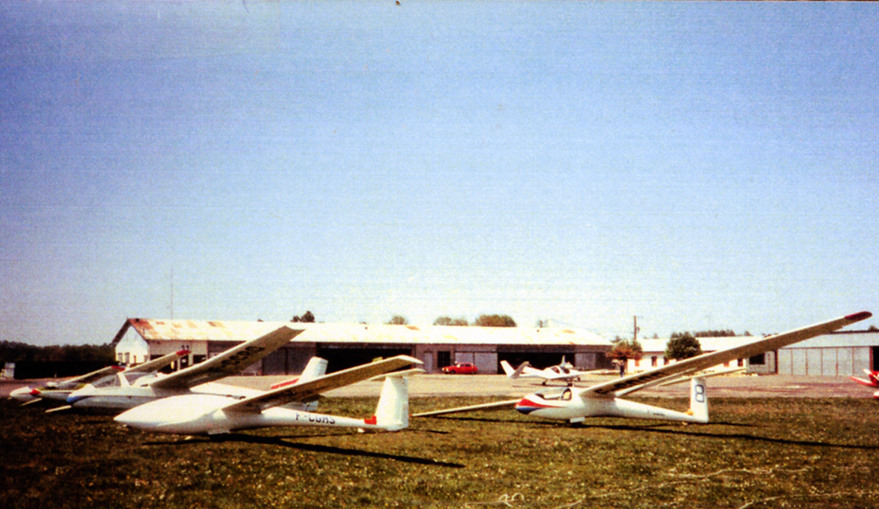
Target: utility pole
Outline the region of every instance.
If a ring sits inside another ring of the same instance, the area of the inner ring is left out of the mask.
[[[170,276],[170,317],[173,321],[174,315],[174,275],[173,266],[171,267]]]
[[[637,321],[637,316],[634,316],[634,333],[633,338],[634,336],[634,341],[637,341],[638,333],[640,329],[639,329]]]

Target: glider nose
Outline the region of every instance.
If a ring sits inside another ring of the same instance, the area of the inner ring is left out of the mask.
[[[141,405],[141,406],[130,409],[120,414],[114,418],[114,421],[126,426],[139,429],[149,429],[155,425],[155,419],[153,413],[148,409],[142,407],[146,405]]]
[[[526,396],[516,404],[515,409],[519,412],[523,414],[527,415],[537,410],[543,406],[539,403],[533,400],[533,396]]]
[[[10,392],[9,397],[16,400],[25,402],[40,396],[38,395],[41,393],[36,389],[32,389],[29,387],[21,387]]]

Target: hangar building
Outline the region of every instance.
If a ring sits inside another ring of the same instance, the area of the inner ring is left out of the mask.
[[[116,346],[117,361],[124,364],[140,363],[178,350],[187,350],[192,353],[180,360],[179,368],[203,361],[245,341],[253,339],[283,326],[305,330],[288,344],[248,369],[247,373],[268,375],[300,373],[311,356],[321,356],[329,361],[328,371],[336,371],[371,361],[375,358],[406,354],[420,359],[428,373],[439,373],[442,367],[458,362],[474,362],[481,373],[494,374],[500,371],[499,361],[506,360],[514,365],[526,360],[538,367],[558,364],[563,357],[581,369],[599,369],[612,367],[604,354],[612,348],[609,341],[591,332],[567,328],[550,328],[435,326],[299,323],[292,322],[171,320],[131,318],[125,322],[113,341]]]
[[[837,332],[820,336],[748,359],[741,359],[735,364],[746,367],[748,373],[819,376],[857,376],[862,374],[864,369],[879,371],[879,331],[863,331]],[[629,372],[640,371],[667,364],[664,354],[668,339],[648,339],[640,341],[643,349],[643,358],[639,361],[630,360],[627,367]],[[701,344],[703,352],[710,352],[733,347],[756,341],[760,337],[737,337],[698,338]]]
[[[879,371],[879,331],[853,331],[849,332],[838,332],[814,338],[778,350],[778,373],[790,375],[831,376],[861,376],[864,369]]]

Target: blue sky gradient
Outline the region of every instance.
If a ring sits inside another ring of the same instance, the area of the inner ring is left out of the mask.
[[[509,313],[522,327],[544,318],[611,337],[631,335],[632,316],[638,315],[643,335],[710,329],[772,333],[876,306],[879,268],[879,10],[858,3],[419,2],[4,2],[0,7],[0,79],[4,103],[0,118],[0,339],[45,344],[108,342],[127,317],[281,321],[308,310],[326,322],[384,322],[396,313],[426,325],[442,315],[472,319],[482,313]]]

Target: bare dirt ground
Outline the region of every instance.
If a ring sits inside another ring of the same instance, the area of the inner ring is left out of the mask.
[[[818,377],[775,375],[758,376],[738,376],[713,377],[707,380],[710,397],[784,397],[817,398],[837,397],[872,398],[874,391],[853,382],[847,377]],[[489,396],[514,398],[545,390],[564,387],[562,383],[552,383],[545,387],[535,380],[511,380],[503,375],[419,375],[412,378],[410,384],[410,398],[437,396]],[[382,385],[378,382],[364,382],[355,385],[328,392],[327,397],[345,397],[378,396]],[[291,378],[287,376],[241,377],[228,377],[224,383],[267,390],[272,384]],[[646,389],[636,394],[645,396],[678,398],[688,396],[689,384],[683,383],[672,386]],[[14,380],[0,381],[0,397],[6,397],[15,388],[27,385],[38,386],[40,381]],[[614,379],[613,376],[593,376],[584,377],[576,386],[583,387]]]

